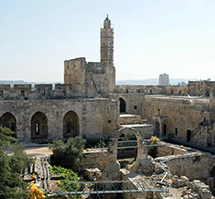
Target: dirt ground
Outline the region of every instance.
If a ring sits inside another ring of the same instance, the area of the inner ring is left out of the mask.
[[[27,144],[29,145],[24,145],[25,147],[25,152],[30,156],[46,156],[46,157],[51,155],[52,153],[51,149],[50,151],[47,144]]]

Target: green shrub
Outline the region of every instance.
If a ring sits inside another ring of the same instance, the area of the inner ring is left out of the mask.
[[[77,184],[71,184],[71,182],[78,182],[78,174],[77,174],[71,170],[69,169],[64,168],[60,166],[56,167],[58,166],[50,166],[50,172],[53,176],[53,174],[57,175],[61,175],[62,179],[60,180],[60,184],[58,186],[63,190],[61,191],[66,191],[70,192],[73,191],[77,191],[78,189],[78,188]]]
[[[54,141],[49,147],[52,149],[53,153],[52,157],[51,155],[51,160],[52,164],[75,170],[77,170],[76,166],[80,161],[83,156],[83,151],[86,142],[82,137],[78,136],[77,136],[73,138],[69,138],[65,143],[61,140]]]

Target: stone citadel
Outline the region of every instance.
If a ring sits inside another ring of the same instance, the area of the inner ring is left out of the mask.
[[[101,58],[100,62],[87,62],[85,58],[77,58],[64,61],[64,84],[37,84],[33,86],[29,84],[5,85],[0,85],[0,126],[4,126],[9,128],[16,132],[16,136],[20,141],[41,143],[51,141],[55,139],[72,137],[78,135],[88,139],[112,137],[115,132],[120,128],[124,126],[129,126],[135,128],[143,133],[145,137],[156,135],[161,137],[165,137],[169,135],[180,141],[191,143],[206,147],[213,147],[215,143],[215,100],[214,95],[215,82],[209,81],[188,82],[188,86],[134,86],[130,85],[124,86],[115,85],[114,48],[114,33],[108,16],[104,21],[104,25],[101,31],[100,45]]]

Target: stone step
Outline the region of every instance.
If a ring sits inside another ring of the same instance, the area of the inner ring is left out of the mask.
[[[119,117],[119,122],[121,125],[128,124],[142,124],[143,122],[140,115],[126,114],[120,114]]]

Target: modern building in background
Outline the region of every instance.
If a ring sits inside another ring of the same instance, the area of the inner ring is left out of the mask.
[[[160,74],[159,77],[159,85],[164,86],[168,86],[169,84],[169,75],[165,73],[164,74]]]

